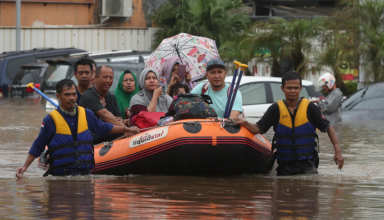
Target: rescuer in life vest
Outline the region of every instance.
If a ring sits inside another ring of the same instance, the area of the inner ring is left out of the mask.
[[[278,166],[276,170],[278,176],[302,174],[318,174],[317,170],[319,161],[316,149],[318,143],[317,139],[316,128],[322,132],[327,133],[334,146],[335,153],[334,160],[339,169],[342,169],[344,161],[335,132],[329,121],[324,117],[317,106],[304,97],[299,97],[302,88],[302,84],[300,75],[294,71],[290,71],[283,76],[281,89],[285,95],[286,100],[281,100],[271,105],[263,116],[256,124],[250,124],[248,121],[236,118],[236,125],[241,125],[245,127],[254,134],[265,133],[273,126],[275,133],[273,143],[273,149],[277,149],[274,155],[277,160]]]
[[[122,133],[135,134],[139,133],[138,128],[134,127],[129,128],[124,126],[115,126],[111,124],[103,122],[97,119],[92,111],[76,105],[77,96],[76,87],[73,80],[65,79],[58,82],[56,88],[56,96],[60,103],[59,107],[44,118],[39,135],[31,147],[24,165],[16,171],[16,176],[20,178],[32,162],[45,150],[45,146],[48,146],[49,164],[49,170],[43,175],[46,176],[50,174],[55,176],[72,175],[85,175],[90,173],[94,165],[93,148],[93,140],[90,131],[92,131],[99,135],[106,135],[110,133]]]

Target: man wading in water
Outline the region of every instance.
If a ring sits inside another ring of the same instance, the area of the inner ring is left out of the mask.
[[[317,144],[315,137],[317,139],[316,128],[323,132],[327,132],[334,146],[335,151],[334,160],[340,170],[343,168],[344,160],[338,142],[335,131],[326,118],[322,114],[315,104],[311,103],[308,99],[299,96],[302,89],[301,76],[297,73],[292,71],[285,74],[282,79],[282,84],[281,88],[285,95],[286,99],[278,101],[270,106],[265,114],[256,124],[251,124],[243,119],[236,118],[236,125],[241,125],[245,127],[254,134],[265,133],[273,126],[275,133],[273,144],[273,148],[277,148],[275,154],[278,163],[277,174],[279,176],[285,175],[306,174],[318,174],[317,168],[319,161],[316,149]]]
[[[138,134],[139,131],[137,127],[128,128],[124,126],[118,126],[103,122],[97,119],[92,111],[76,105],[77,94],[75,85],[72,80],[65,79],[58,82],[56,88],[56,96],[60,103],[59,107],[44,118],[39,135],[31,147],[27,158],[24,165],[16,171],[16,175],[19,179],[30,165],[44,150],[48,145],[49,163],[49,169],[43,176],[51,174],[55,176],[74,175],[85,175],[90,173],[93,167],[94,162],[93,157],[93,140],[89,130],[94,132],[99,135],[106,135],[110,133],[123,133]]]

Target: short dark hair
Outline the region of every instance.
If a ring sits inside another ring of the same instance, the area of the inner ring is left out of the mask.
[[[94,62],[94,61],[87,58],[82,58],[78,60],[74,63],[74,72],[78,73],[77,72],[77,69],[79,65],[89,65],[91,70],[92,71],[93,71],[93,67],[92,62]]]
[[[97,67],[97,66],[96,62],[92,59],[88,58],[84,58],[84,59],[88,59],[91,63],[95,65],[96,69]]]
[[[112,67],[108,65],[103,65],[98,67],[97,68],[95,74],[96,75],[99,77],[102,69],[103,67],[110,68],[113,72],[114,74],[114,71]]]
[[[170,90],[168,95],[172,97],[173,97],[173,94],[177,92],[179,88],[184,88],[186,93],[190,93],[190,87],[189,89],[188,85],[180,83],[181,82],[178,82],[176,83],[170,87]]]
[[[74,85],[76,86],[74,82],[72,80],[68,79],[62,79],[64,80],[61,80],[57,83],[56,88],[56,92],[57,94],[61,94],[61,93],[63,90],[64,86],[71,88],[73,84]]]
[[[300,83],[300,86],[302,86],[302,80],[300,74],[299,74],[296,72],[292,70],[283,75],[282,80],[282,84],[283,88],[285,85],[285,81],[294,80],[299,79]]]

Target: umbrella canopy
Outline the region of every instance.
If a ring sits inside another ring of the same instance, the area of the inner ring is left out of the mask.
[[[196,80],[204,76],[207,62],[213,59],[220,59],[216,46],[215,41],[211,39],[203,37],[195,36],[183,33],[163,40],[156,50],[153,52],[147,61],[145,67],[148,68],[153,68],[157,70],[160,76],[160,85],[165,85],[171,76],[169,71],[164,73],[163,69],[168,69],[163,67],[168,59],[175,59],[175,56],[179,57],[181,62],[186,65],[188,70],[192,77],[192,81]],[[188,63],[183,63],[186,61]]]

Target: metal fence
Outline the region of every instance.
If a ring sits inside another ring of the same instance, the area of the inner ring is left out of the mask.
[[[52,47],[56,48],[75,47],[79,49],[83,49],[89,51],[116,50],[150,50],[153,36],[157,28],[54,28],[50,27],[48,28],[21,28],[21,50],[27,50],[35,48],[45,48]],[[0,27],[0,53],[7,51],[16,51],[16,32],[14,27]]]

